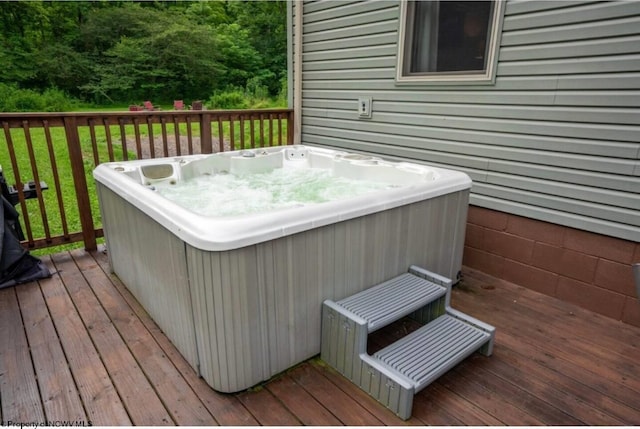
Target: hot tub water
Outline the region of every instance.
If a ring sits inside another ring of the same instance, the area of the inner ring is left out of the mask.
[[[400,185],[354,179],[332,175],[331,170],[315,168],[280,168],[264,173],[238,175],[226,173],[204,175],[177,182],[160,182],[154,185],[155,190],[166,198],[187,209],[206,216],[232,216],[263,212],[345,199],[359,196],[381,190],[391,189]]]

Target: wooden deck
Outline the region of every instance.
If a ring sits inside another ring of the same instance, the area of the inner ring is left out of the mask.
[[[57,274],[43,281],[0,290],[0,387],[1,417],[2,424],[74,422],[80,424],[113,425],[405,425],[640,425],[640,329],[617,322],[540,294],[467,269],[462,284],[453,293],[452,306],[498,327],[493,357],[473,356],[417,395],[411,420],[404,423],[317,359],[303,363],[259,387],[235,395],[219,394],[209,388],[194,372],[117,278],[109,274],[106,255],[78,250],[42,258]],[[394,335],[404,327],[399,323],[385,335]]]

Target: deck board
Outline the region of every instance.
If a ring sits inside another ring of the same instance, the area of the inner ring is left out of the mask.
[[[0,336],[1,340],[0,355],[0,400],[2,407],[3,422],[32,422],[45,421],[45,417],[27,341],[16,294],[15,288],[0,290]]]
[[[287,374],[269,383],[266,387],[272,394],[282,402],[285,407],[295,414],[302,424],[308,426],[326,426],[339,425],[340,421],[300,385]],[[300,370],[297,367],[295,371]]]
[[[52,259],[60,277],[69,293],[88,332],[115,386],[133,424],[138,425],[150,425],[157,426],[174,424],[169,413],[164,406],[133,355],[128,344],[124,342],[113,323],[74,262],[69,253],[52,255]]]
[[[71,254],[80,271],[101,303],[105,311],[110,317],[115,328],[125,342],[164,405],[177,425],[211,425],[216,423],[199,399],[138,318],[133,315],[125,300],[113,286],[109,278],[90,255],[83,251],[73,251]]]
[[[525,357],[542,364],[546,369],[571,378],[573,382],[581,384],[580,389],[584,391],[595,390],[593,405],[597,407],[600,399],[607,397],[627,406],[630,414],[637,416],[635,421],[640,421],[640,415],[636,414],[640,407],[640,391],[638,387],[639,362],[636,354],[622,355],[616,351],[621,344],[636,344],[640,337],[638,329],[613,320],[603,320],[593,313],[567,305],[560,305],[561,312],[547,315],[541,311],[556,300],[529,290],[511,285],[511,289],[487,289],[475,287],[468,293],[456,292],[454,296],[460,309],[473,306],[474,316],[501,328],[496,333],[496,341],[518,351]],[[608,328],[595,323],[591,326],[591,316],[609,324]],[[580,324],[558,323],[563,320],[572,320],[578,317],[582,319]],[[531,321],[528,323],[513,323],[515,314],[520,319]],[[492,283],[509,286],[495,279]],[[590,344],[587,348],[584,343]]]
[[[211,389],[201,380],[123,284],[109,270],[106,253],[75,250],[41,258],[57,273],[52,278],[0,291],[0,416],[2,422],[89,421],[95,425],[340,425],[633,425],[640,422],[640,329],[622,323],[466,268],[464,282],[453,290],[452,306],[497,327],[494,356],[474,355],[415,396],[412,419],[403,422],[316,357],[295,367],[261,386],[236,394],[220,394]],[[407,328],[401,324],[374,339],[382,344]]]
[[[298,426],[302,425],[301,421],[295,417],[293,413],[284,406],[271,392],[266,389],[261,387],[246,391],[238,394],[239,400],[255,417],[259,421],[261,425],[272,426]]]
[[[55,275],[50,278],[39,281],[40,286],[47,306],[58,335],[58,340],[64,350],[70,370],[73,375],[89,421],[96,425],[101,426],[110,424],[117,425],[131,425],[131,420],[126,411],[107,371],[78,313],[59,276]],[[52,272],[56,271],[53,263],[49,257],[44,257],[43,260]]]
[[[48,339],[58,337],[55,330],[38,283],[31,283],[15,289],[22,314],[24,327],[28,341],[30,353],[37,379],[46,419],[50,421],[70,420],[75,421],[88,421],[74,380],[69,369],[61,344]]]
[[[146,328],[175,366],[203,403],[219,425],[229,426],[258,425],[258,422],[240,402],[237,397],[230,395],[222,395],[212,390],[203,379],[199,378],[187,362],[153,321],[150,316],[116,276],[108,275],[113,285],[122,296],[131,310]],[[111,272],[108,263],[108,258],[103,250],[92,254],[96,262],[106,274]]]

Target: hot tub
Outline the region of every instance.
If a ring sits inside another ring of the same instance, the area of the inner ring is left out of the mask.
[[[308,146],[296,145],[253,150],[101,164],[94,170],[110,264],[114,271],[193,367],[215,389],[224,393],[246,389],[316,354],[320,351],[321,302],[326,299],[338,300],[406,271],[412,263],[451,278],[456,278],[461,268],[470,179],[463,173],[409,163],[394,163],[373,157]],[[319,182],[338,182],[339,191],[319,191]],[[289,183],[297,190],[283,191],[279,186]],[[262,189],[263,185],[278,184],[274,190]]]

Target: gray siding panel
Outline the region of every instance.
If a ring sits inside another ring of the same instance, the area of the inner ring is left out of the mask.
[[[351,60],[359,58],[371,58],[389,56],[393,56],[395,58],[397,51],[397,46],[393,43],[388,45],[368,46],[350,49],[336,49],[314,52],[308,52],[304,54],[305,65],[311,64],[315,61],[335,61],[347,59],[347,60]]]
[[[378,22],[352,26],[308,34],[305,32],[303,39],[303,43],[310,43],[347,38],[356,37],[364,33],[370,35],[392,32],[396,30],[397,26],[397,20],[389,20],[391,21]]]
[[[395,55],[391,56],[378,56],[380,55],[363,58],[359,58],[355,60],[351,58],[328,61],[317,61],[313,62],[309,61],[305,61],[303,68],[303,72],[316,71],[333,71],[337,70],[344,71],[361,71],[361,69],[382,68],[390,68],[395,73]]]
[[[349,49],[374,46],[377,45],[385,45],[397,43],[397,33],[388,33],[386,34],[378,34],[359,36],[348,38],[304,43],[303,50],[304,53],[317,51],[321,51],[335,49]]]
[[[436,128],[484,131],[495,131],[493,132],[558,137],[571,137],[579,139],[590,139],[604,141],[602,155],[610,155],[609,146],[606,142],[614,134],[616,142],[632,142],[627,148],[633,158],[637,150],[634,144],[638,137],[638,127],[632,126],[619,126],[600,124],[576,124],[569,122],[517,120],[498,118],[482,118],[435,115],[408,113],[388,113],[378,111],[375,120],[377,124],[382,123],[432,127]],[[303,109],[303,115],[315,117],[319,116],[334,119],[357,119],[354,105],[353,110],[333,110],[329,112],[324,109]]]
[[[392,20],[393,21],[397,21],[397,10],[395,6],[392,7],[356,15],[349,15],[343,18],[339,18],[330,20],[313,22],[305,24],[305,33],[310,34],[322,31],[338,29],[338,28],[359,26],[364,24],[375,23]]]
[[[640,40],[640,36],[631,36],[627,37],[623,37],[600,40],[596,40],[534,45],[505,47],[500,50],[500,61],[527,61],[545,59],[562,59],[580,57],[586,57],[595,55],[602,56],[637,53]]]
[[[498,73],[502,76],[525,76],[538,75],[571,74],[609,73],[620,72],[632,72],[640,69],[640,55],[610,55],[605,57],[569,59],[565,58],[549,60],[519,61],[499,63],[498,68]]]
[[[452,132],[443,135],[451,138],[438,140],[425,138],[413,127],[385,124],[372,124],[370,128],[363,129],[355,123],[351,125],[342,121],[343,128],[329,128],[328,123],[334,124],[338,121],[324,122],[315,118],[304,121],[303,130],[311,133],[315,130],[319,134],[335,137],[360,137],[356,132],[375,134],[366,136],[366,142],[377,142],[394,147],[401,147],[407,145],[419,149],[427,149],[487,158],[522,162],[552,166],[575,168],[577,170],[584,170],[615,174],[633,175],[638,160],[624,160],[612,158],[605,162],[601,162],[601,157],[526,149],[469,143],[464,143],[456,137],[456,133]],[[405,136],[415,137],[413,139],[404,139]],[[393,133],[397,133],[395,137],[388,137]]]
[[[484,195],[539,207],[550,207],[567,213],[580,215],[597,219],[606,219],[618,223],[636,227],[640,226],[638,220],[637,211],[621,209],[620,208],[607,206],[592,202],[588,202],[577,200],[573,198],[565,198],[552,195],[543,194],[539,192],[532,192],[501,186],[496,186],[485,183],[480,183],[474,186],[473,193],[480,195]]]
[[[544,1],[509,0],[506,4],[495,85],[398,84],[395,80],[399,19],[398,2],[348,2],[320,1],[304,5],[303,89],[302,142],[377,154],[394,159],[403,158],[464,171],[474,179],[471,202],[478,205],[640,242],[640,2]],[[372,119],[359,120],[356,110],[358,96],[372,97]]]
[[[576,40],[594,40],[612,37],[618,37],[637,34],[640,17],[635,16],[633,17],[592,23],[553,27],[548,27],[537,29],[532,29],[504,32],[502,36],[501,45],[506,46],[564,42]],[[505,17],[505,23],[508,21]]]
[[[415,113],[435,115],[439,114],[455,116],[482,118],[497,118],[531,120],[554,121],[561,117],[563,121],[577,123],[592,123],[640,125],[640,109],[573,108],[561,107],[514,106],[494,105],[473,105],[458,103],[413,103],[410,110]],[[305,106],[310,108],[352,110],[356,101],[352,99],[337,99],[329,100],[321,98],[306,98]],[[406,111],[408,105],[390,101],[375,100],[375,111],[401,113]],[[630,146],[635,148],[635,144]]]
[[[396,87],[386,79],[360,79],[356,81],[330,80],[305,81],[303,86],[304,98],[320,98],[325,97],[343,99],[349,98],[355,100],[364,95],[372,96],[374,102],[378,99],[390,101],[399,96],[398,101],[410,101],[419,102],[424,101],[445,103],[448,101],[454,103],[521,105],[594,107],[598,106],[621,107],[640,107],[640,90],[610,91],[606,90],[596,91],[585,82],[585,86],[589,87],[589,91],[546,91],[534,89],[527,91],[506,91],[498,93],[496,91],[460,90],[460,88],[447,90],[431,91],[407,87],[399,94],[395,93]],[[554,77],[554,80],[543,84],[563,85],[561,80]],[[613,74],[609,79],[616,79]],[[538,86],[535,80],[533,87]],[[326,92],[321,95],[320,91]]]
[[[360,2],[358,1],[354,2],[329,0],[325,2],[320,2],[310,5],[304,5],[304,14],[303,25],[319,21],[325,21],[336,20],[343,17],[351,17],[373,12],[374,11],[391,7],[397,8],[397,3],[393,1],[386,1]]]
[[[560,0],[547,0],[543,1],[521,0],[511,0],[506,5],[506,14],[509,16],[514,16],[520,14],[527,14],[533,12],[540,12],[545,10],[564,9],[564,8],[596,3],[598,2],[592,0],[588,1]]]
[[[633,2],[627,1],[617,1],[609,3],[605,2],[566,7],[561,10],[540,10],[518,16],[510,16],[505,21],[503,27],[503,31],[519,30],[535,28],[541,28],[553,26],[563,26],[571,24],[576,24],[581,25],[588,22],[596,22],[618,18],[623,18],[634,14],[637,10]],[[508,14],[510,10],[505,11]]]
[[[640,73],[635,72],[633,73],[622,73],[595,75],[567,76],[560,77],[557,82],[557,90],[575,90],[587,88],[591,90],[636,90],[631,94],[636,97],[640,91],[637,91],[640,78]],[[631,106],[634,104],[620,104],[625,106],[627,105]]]

